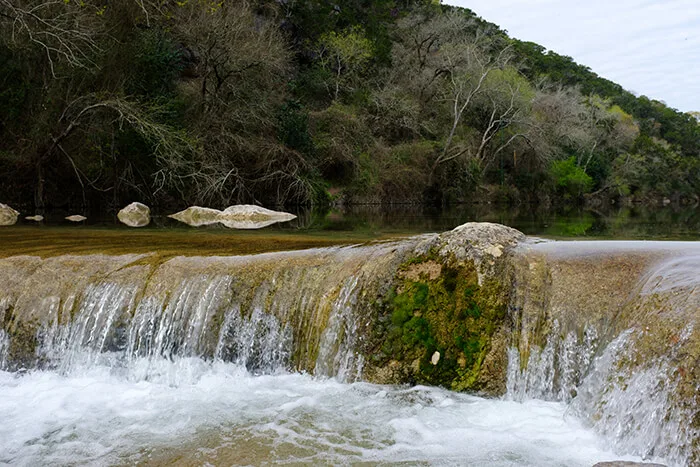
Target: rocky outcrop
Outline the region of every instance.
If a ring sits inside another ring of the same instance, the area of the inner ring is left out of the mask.
[[[469,223],[440,235],[426,236],[399,267],[389,291],[375,303],[379,317],[367,348],[365,376],[368,380],[381,383],[411,383],[437,385],[460,391],[466,390],[491,395],[500,395],[506,391],[507,347],[509,335],[507,308],[510,291],[510,277],[506,259],[513,248],[525,236],[518,231],[501,225],[485,223]]]
[[[10,206],[0,203],[0,226],[7,226],[14,225],[17,221],[19,214],[19,212],[11,208]]]
[[[150,210],[148,206],[138,202],[133,202],[119,211],[117,216],[120,222],[130,227],[142,227],[147,226],[150,222]]]
[[[167,216],[191,226],[199,226],[210,225],[220,223],[230,228],[241,229],[259,229],[280,222],[287,222],[297,217],[288,213],[275,211],[253,205],[235,205],[227,208],[223,211],[214,209],[196,206],[190,207],[173,215]]]

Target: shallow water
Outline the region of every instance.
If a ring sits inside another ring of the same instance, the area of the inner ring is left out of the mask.
[[[53,371],[35,371],[19,375],[0,371],[0,464],[23,465],[104,465],[108,464],[261,465],[272,463],[299,464],[399,464],[523,466],[588,466],[603,460],[618,459],[641,460],[608,453],[604,441],[587,428],[560,403],[532,400],[523,403],[503,400],[491,400],[428,387],[409,388],[358,383],[350,384],[298,374],[253,375],[240,366],[227,363],[208,363],[198,359],[143,360],[128,367],[108,363],[63,375]],[[148,378],[139,378],[141,364],[149,367]]]

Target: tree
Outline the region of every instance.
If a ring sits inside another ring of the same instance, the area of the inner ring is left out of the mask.
[[[367,65],[373,54],[373,47],[371,41],[367,39],[361,27],[356,26],[340,32],[332,31],[325,33],[320,37],[318,50],[319,62],[322,68],[333,74],[333,87],[328,91],[334,100],[338,100],[341,87],[348,91],[353,91],[353,82],[358,79],[360,75]]]

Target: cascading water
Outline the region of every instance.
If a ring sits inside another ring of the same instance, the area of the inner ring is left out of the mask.
[[[526,269],[543,281],[523,281],[513,304],[518,321],[514,339],[520,344],[510,350],[507,399],[485,399],[435,388],[377,385],[361,382],[366,356],[360,351],[372,330],[373,302],[386,295],[398,268],[424,240],[416,238],[396,242],[238,257],[178,257],[163,261],[155,255],[31,257],[0,258],[0,464],[210,464],[243,465],[282,462],[328,464],[366,462],[376,464],[406,463],[452,465],[548,465],[589,466],[598,461],[617,459],[639,461],[641,455],[667,458],[681,466],[688,451],[684,445],[673,451],[664,431],[685,420],[687,406],[676,406],[676,423],[666,414],[660,431],[652,421],[641,428],[650,434],[640,437],[636,428],[623,436],[615,426],[640,391],[650,392],[657,411],[670,407],[666,396],[683,384],[659,386],[659,376],[675,371],[669,362],[663,373],[625,374],[625,384],[609,385],[621,372],[619,362],[632,357],[624,352],[636,331],[616,330],[611,338],[606,317],[599,315],[580,326],[559,309],[550,274],[535,261]],[[616,454],[606,449],[606,441],[579,420],[599,420],[596,430],[615,443]],[[646,411],[625,423],[645,424]]]
[[[507,399],[523,401],[535,398],[569,403],[569,411],[589,421],[596,431],[607,438],[616,452],[636,454],[646,459],[659,457],[674,465],[691,465],[698,454],[700,403],[700,389],[689,374],[700,364],[698,324],[700,307],[700,259],[695,248],[684,245],[666,245],[668,259],[659,259],[659,252],[642,245],[621,245],[618,252],[607,252],[605,259],[588,251],[573,253],[564,251],[573,247],[564,243],[531,246],[520,263],[512,309],[516,324],[515,345],[509,349]],[[587,307],[580,299],[598,293],[605,296],[606,281],[616,283],[615,292]],[[589,279],[584,283],[570,271],[577,268]],[[623,266],[619,263],[636,254],[640,255]],[[616,282],[618,276],[626,276],[622,282]]]
[[[25,258],[34,268],[19,269],[26,277],[18,279],[12,265],[1,265],[17,286],[5,290],[3,314],[9,322],[36,327],[35,365],[65,373],[99,363],[106,359],[130,369],[134,360],[196,358],[238,363],[256,373],[269,373],[281,370],[303,370],[322,376],[338,376],[347,381],[360,376],[362,361],[356,354],[357,327],[362,326],[363,317],[359,315],[359,294],[375,294],[378,281],[414,242],[403,244],[390,243],[361,248],[346,247],[322,250],[258,255],[254,257],[204,258],[174,258],[163,263],[150,264],[150,257],[60,257],[39,261],[35,258]],[[5,370],[12,364],[7,357],[14,346],[4,333],[0,342]],[[14,258],[5,262],[16,263],[21,259]]]

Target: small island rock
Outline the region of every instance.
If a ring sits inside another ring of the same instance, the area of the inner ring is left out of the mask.
[[[138,202],[133,202],[119,211],[117,216],[120,222],[130,227],[142,227],[147,226],[150,222],[150,207]]]
[[[19,212],[13,209],[7,205],[0,203],[0,226],[7,226],[14,225],[17,221],[19,214]]]
[[[80,215],[76,215],[71,215],[64,218],[67,220],[73,222],[81,222],[87,219],[87,217]]]
[[[182,211],[168,216],[169,217],[189,225],[197,227],[200,226],[213,224],[219,222],[219,218],[218,217],[221,211],[215,209],[197,206],[192,206]]]
[[[25,219],[28,220],[33,221],[40,222],[44,220],[44,217],[41,215],[35,215],[33,216],[26,216]]]
[[[236,205],[226,208],[224,211],[196,206],[190,207],[173,215],[167,216],[192,226],[199,226],[220,223],[230,228],[241,229],[258,229],[279,222],[286,222],[297,217],[289,213],[270,210],[259,206],[251,205]]]

